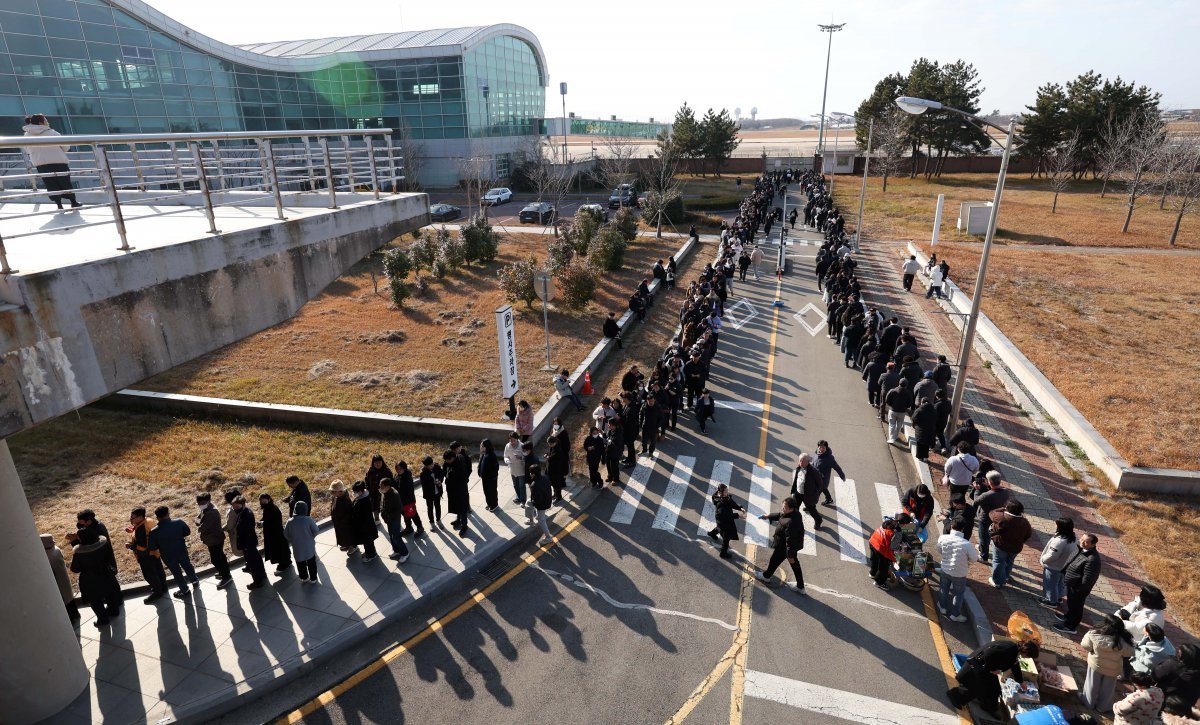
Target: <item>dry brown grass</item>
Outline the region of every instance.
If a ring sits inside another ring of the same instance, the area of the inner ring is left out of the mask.
[[[1100,199],[1100,182],[1081,181],[1059,196],[1057,213],[1050,214],[1053,193],[1046,190],[1046,181],[1019,174],[1008,176],[1000,211],[996,240],[1002,243],[1048,245],[1166,248],[1175,218],[1169,207],[1159,211],[1157,195],[1141,199],[1134,213],[1129,234],[1120,233],[1127,207],[1119,187]],[[926,240],[930,238],[938,193],[946,195],[940,239],[948,241],[981,241],[954,229],[960,202],[992,200],[996,174],[954,174],[931,180],[890,177],[886,194],[882,189],[882,178],[873,176],[868,182],[865,213],[868,238],[898,240]],[[853,213],[857,212],[860,180],[839,184],[834,189],[840,207]],[[1200,248],[1200,220],[1190,216],[1183,221],[1176,247]]]
[[[214,503],[227,488],[240,487],[257,504],[257,495],[265,490],[277,499],[287,493],[284,478],[295,473],[308,482],[314,494],[314,517],[328,516],[326,488],[331,480],[340,478],[350,483],[363,477],[372,454],[379,452],[391,463],[403,459],[411,462],[444,449],[444,443],[260,427],[243,424],[104,410],[88,407],[7,439],[39,530],[59,535],[73,529],[77,511],[92,507],[117,540],[121,581],[135,581],[141,578],[132,556],[122,549],[130,509],[168,504],[177,517],[192,521],[196,507],[193,495],[200,490],[214,491]],[[193,540],[193,561],[208,564],[197,541]]]
[[[506,303],[495,279],[498,267],[530,254],[543,258],[551,237],[515,233],[507,237],[494,264],[465,267],[441,280],[430,280],[428,291],[397,310],[382,292],[387,283],[380,278],[381,294],[374,294],[371,272],[379,273],[380,262],[372,257],[358,264],[290,320],[142,383],[139,387],[161,391],[260,401],[436,417],[495,420],[506,406],[498,394],[499,385],[493,311]],[[631,244],[623,271],[603,275],[594,301],[580,314],[550,306],[551,362],[573,370],[598,340],[605,311],[623,312],[635,284],[650,273],[654,260],[673,254],[684,241],[680,236],[640,237]],[[517,329],[521,396],[537,407],[554,391],[550,374],[538,370],[546,362],[541,303],[529,308],[517,303]]]
[[[1139,254],[1096,255],[1028,251],[995,247],[990,261],[983,308],[985,312],[1132,465],[1200,469],[1193,442],[1200,436],[1200,411],[1194,405],[1200,394],[1194,351],[1200,348],[1200,329],[1194,324],[1200,311],[1200,258]],[[972,291],[980,249],[951,243],[938,245],[937,253],[951,265],[951,277],[959,286]]]

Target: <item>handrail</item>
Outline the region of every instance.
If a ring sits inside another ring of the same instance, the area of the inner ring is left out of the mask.
[[[391,135],[394,131],[389,128],[372,129],[342,129],[239,132],[122,134],[90,135],[61,135],[49,137],[15,136],[0,137],[0,148],[7,148],[31,146],[124,145],[136,143],[160,143],[202,141],[248,140],[282,138],[299,138],[307,136],[364,136]]]

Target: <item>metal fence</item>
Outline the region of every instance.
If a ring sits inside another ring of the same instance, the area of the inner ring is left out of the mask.
[[[42,173],[32,166],[26,152],[36,146],[59,146],[67,149],[74,192],[98,191],[103,193],[103,204],[111,213],[111,219],[54,225],[57,232],[114,223],[124,252],[131,250],[122,205],[182,206],[176,210],[157,208],[153,214],[131,219],[172,215],[204,207],[209,233],[219,233],[214,210],[219,207],[245,205],[273,200],[277,218],[284,221],[287,202],[299,202],[298,195],[322,196],[330,209],[338,208],[338,192],[366,192],[379,198],[382,193],[396,193],[404,176],[400,148],[393,143],[391,128],[342,130],[159,134],[122,134],[87,136],[0,137],[0,274],[13,274],[7,259],[2,228],[5,222],[63,213],[57,209],[12,212],[13,205],[38,203],[54,192],[45,191],[46,179],[66,173]],[[7,235],[8,240],[44,233],[37,229]]]

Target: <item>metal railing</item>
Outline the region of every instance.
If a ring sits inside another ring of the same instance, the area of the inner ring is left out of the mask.
[[[123,205],[155,206],[154,214],[131,216],[130,220],[184,213],[202,206],[210,233],[218,234],[215,208],[273,201],[277,219],[286,220],[285,209],[298,196],[324,195],[328,208],[338,209],[338,193],[395,193],[404,177],[400,148],[393,143],[391,128],[210,133],[166,133],[36,137],[0,137],[0,205],[43,202],[48,194],[71,193],[45,190],[45,180],[65,173],[39,173],[29,161],[27,150],[40,146],[59,146],[71,149],[68,153],[73,192],[101,191],[112,219],[53,225],[55,232],[114,223],[122,251],[131,251]],[[0,212],[0,223],[63,213],[58,208],[11,214],[11,206]],[[10,268],[4,244],[6,237],[0,232],[0,275],[18,271]],[[8,240],[45,233],[40,229],[7,234]],[[160,206],[182,205],[179,210],[164,210]]]

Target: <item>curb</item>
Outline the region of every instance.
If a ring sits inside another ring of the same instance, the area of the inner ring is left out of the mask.
[[[324,640],[249,678],[232,683],[222,690],[171,710],[174,723],[200,723],[212,720],[233,710],[238,706],[254,700],[322,666],[327,659],[360,643],[383,627],[398,620],[434,600],[461,582],[463,577],[472,577],[481,569],[512,551],[525,546],[540,535],[540,528],[530,527],[508,539],[493,539],[470,569],[459,572],[448,570],[435,577],[429,588],[423,590],[420,597],[399,599],[380,606],[379,611],[348,628],[334,633]],[[565,512],[572,520],[592,504],[600,493],[584,480],[574,476],[575,482],[569,492],[572,509],[560,508],[551,519],[558,526]]]

